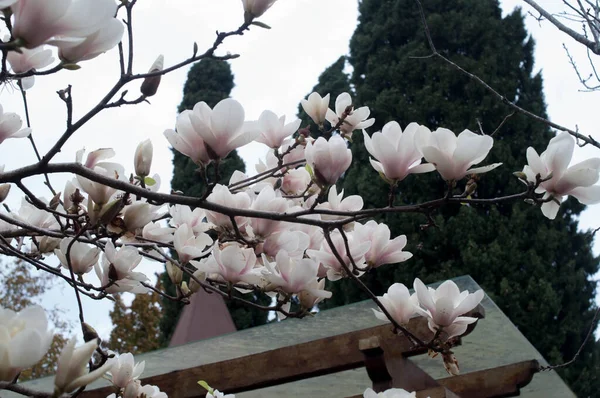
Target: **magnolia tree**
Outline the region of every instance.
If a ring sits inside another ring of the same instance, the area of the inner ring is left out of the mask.
[[[529,147],[522,169],[513,173],[524,185],[520,193],[492,198],[474,198],[480,176],[502,165],[484,162],[494,143],[493,137],[465,130],[458,134],[442,127],[434,131],[414,122],[402,127],[392,120],[379,132],[368,132],[370,108],[354,103],[350,94],[343,93],[334,100],[326,93],[313,93],[300,104],[321,131],[311,131],[266,109],[257,121],[246,120],[243,105],[232,99],[225,99],[211,109],[204,101],[178,115],[174,129],[165,129],[163,142],[140,142],[128,166],[109,161],[116,153],[106,148],[73,154],[74,162],[60,163],[52,161],[65,143],[96,115],[109,108],[138,104],[157,93],[162,75],[207,57],[225,60],[237,55],[217,56],[214,51],[230,36],[240,35],[254,27],[269,28],[257,19],[271,7],[275,0],[243,0],[243,21],[237,30],[218,34],[212,46],[201,53],[195,44],[192,57],[166,68],[161,55],[147,73],[133,73],[132,15],[136,1],[92,0],[0,0],[8,35],[2,42],[2,81],[16,81],[21,92],[34,86],[34,77],[44,78],[62,69],[76,69],[117,45],[120,57],[120,77],[97,105],[76,121],[72,115],[73,103],[69,88],[57,92],[67,109],[67,127],[47,153],[38,155],[37,162],[10,171],[0,167],[0,201],[4,201],[14,185],[24,194],[19,210],[0,213],[0,251],[67,282],[77,299],[82,334],[67,343],[58,361],[53,394],[31,391],[17,382],[20,372],[36,364],[45,355],[53,338],[44,309],[35,305],[17,313],[0,307],[0,388],[35,397],[78,395],[91,382],[103,376],[114,384],[114,397],[165,397],[159,386],[141,385],[144,362],[136,364],[132,354],[105,351],[92,325],[85,323],[81,295],[98,301],[120,291],[141,294],[155,289],[147,276],[136,269],[143,259],[164,264],[177,290],[176,297],[159,292],[172,300],[186,303],[200,289],[232,300],[245,301],[232,292],[265,292],[273,297],[273,305],[257,307],[277,313],[280,318],[307,316],[316,304],[332,296],[324,282],[349,278],[365,289],[377,306],[373,316],[391,323],[394,329],[418,345],[440,354],[449,373],[456,374],[459,366],[451,350],[456,341],[477,318],[465,316],[482,301],[484,293],[462,291],[450,280],[433,290],[416,278],[412,295],[403,283],[392,283],[387,293],[378,298],[360,281],[363,274],[381,266],[409,261],[413,255],[405,250],[406,236],[391,237],[389,227],[371,219],[382,213],[421,213],[428,221],[437,209],[450,204],[488,204],[524,201],[539,207],[546,217],[555,219],[565,196],[572,195],[585,205],[600,202],[599,157],[570,166],[576,140],[568,131],[555,136],[541,155]],[[353,161],[350,149],[353,134],[363,134],[372,166],[389,185],[389,207],[364,210],[361,196],[345,196],[335,185]],[[152,172],[153,145],[169,145],[198,165],[197,175],[207,188],[202,197],[190,197],[184,192],[158,193],[161,178]],[[228,185],[219,185],[219,164],[231,151],[255,140],[270,148],[266,158],[256,165],[256,176],[234,173]],[[428,202],[405,206],[395,206],[395,194],[408,174],[438,173],[447,193]],[[28,138],[37,154],[32,131],[17,114],[0,112],[0,145],[8,138]],[[48,203],[28,188],[23,179],[43,175],[54,196]],[[417,316],[426,318],[432,335],[424,341],[407,329],[408,320]],[[57,173],[70,173],[74,178],[55,190],[50,177]],[[142,80],[140,95],[132,100],[125,89],[130,82]],[[403,390],[388,390],[383,396],[415,396]],[[223,397],[222,393],[203,383],[209,397]],[[368,388],[364,397],[382,396]],[[207,166],[213,163],[215,173],[207,173]]]

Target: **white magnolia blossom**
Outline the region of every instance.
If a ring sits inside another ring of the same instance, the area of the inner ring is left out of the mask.
[[[395,388],[389,389],[383,392],[377,393],[371,388],[367,388],[362,396],[365,398],[416,398],[416,392],[409,392],[403,389]]]
[[[436,289],[426,287],[420,279],[416,278],[414,282],[414,287],[420,306],[415,309],[419,314],[428,318],[428,326],[433,333],[442,328],[449,338],[462,335],[466,330],[469,324],[476,322],[477,318],[460,316],[474,309],[480,303],[484,296],[484,292],[480,289],[474,293],[470,293],[467,291],[460,292],[459,288],[454,282],[449,280],[444,282]]]
[[[358,242],[351,233],[345,234],[348,241],[349,253],[346,249],[346,245],[343,237],[339,231],[335,230],[331,235],[331,240],[339,256],[343,259],[346,266],[352,270],[352,259],[359,268],[364,268],[365,264],[365,255],[368,251],[370,247],[370,242]],[[330,281],[336,281],[346,276],[345,271],[327,241],[323,241],[322,245],[320,250],[315,250],[309,249],[306,252],[309,257],[319,261],[323,268],[319,272],[319,277],[326,275]]]
[[[7,139],[14,138],[21,138],[29,136],[31,133],[31,128],[22,128],[22,118],[15,113],[9,112],[4,112],[3,108],[0,104],[0,145]]]
[[[546,150],[540,156],[531,146],[527,150],[528,165],[523,170],[530,182],[536,183],[537,175],[543,180],[537,189],[535,193],[544,193],[544,197],[547,201],[542,204],[541,209],[544,215],[552,220],[556,217],[561,203],[565,196],[572,195],[585,205],[600,203],[600,186],[595,185],[598,181],[600,173],[600,158],[591,158],[569,167],[575,146],[575,140],[566,131],[551,139]]]
[[[389,227],[384,223],[379,224],[373,220],[369,220],[366,224],[354,223],[354,236],[357,241],[369,241],[371,244],[369,250],[365,255],[365,260],[370,267],[378,267],[384,264],[393,264],[406,261],[412,257],[412,253],[403,251],[407,243],[407,239],[405,235],[400,235],[390,241],[391,233]]]
[[[69,263],[67,258],[67,254],[70,244],[71,246],[69,256],[72,269],[75,274],[82,275],[91,271],[97,263],[101,252],[100,249],[81,242],[76,241],[71,244],[74,238],[65,238],[60,241],[60,248],[54,251],[62,266],[68,270],[69,268]]]
[[[121,41],[124,31],[124,27],[122,22],[114,18],[105,21],[105,23],[94,32],[86,36],[83,41],[79,42],[67,41],[58,44],[59,49],[58,54],[60,59],[66,63],[77,63],[83,61],[90,60],[115,47]]]
[[[152,140],[148,139],[138,144],[134,156],[134,163],[136,176],[145,177],[149,175],[152,162],[153,154],[153,149]]]
[[[260,116],[254,127],[259,130],[260,134],[255,140],[256,141],[264,144],[273,149],[281,147],[285,139],[295,133],[300,126],[301,120],[298,119],[292,122],[285,124],[285,116],[278,117],[273,111],[265,110]]]
[[[329,109],[330,98],[330,94],[328,94],[322,98],[318,93],[314,92],[309,95],[308,99],[304,99],[301,101],[301,105],[304,110],[307,114],[317,125],[321,126],[326,119],[326,115]]]
[[[138,391],[139,397],[154,398],[168,398],[167,394],[163,392],[160,391],[159,387],[151,385],[142,385]]]
[[[18,313],[11,310],[0,307],[0,381],[12,381],[21,370],[32,367],[42,359],[49,349],[53,339],[53,332],[48,329],[48,321],[45,312],[42,307],[35,305],[24,309]]]
[[[335,113],[328,108],[326,115],[326,119],[330,122],[332,126],[337,126],[343,118],[343,120],[339,128],[343,136],[351,135],[354,130],[367,128],[373,125],[375,121],[375,118],[367,119],[370,114],[369,108],[365,106],[355,109],[352,108],[352,98],[348,93],[344,92],[336,98],[335,107]],[[346,112],[348,108],[352,109],[347,115]]]
[[[213,188],[213,192],[207,197],[208,201],[216,204],[235,209],[248,209],[252,202],[250,196],[245,192],[231,193],[229,189],[225,186],[218,184]],[[230,217],[224,214],[213,211],[206,211],[206,216],[209,222],[219,227],[229,229],[233,228]],[[247,221],[246,217],[236,216],[235,219],[237,225],[241,228]]]
[[[196,208],[192,211],[189,206],[179,205],[170,206],[169,213],[171,217],[169,224],[176,228],[184,224],[187,224],[195,234],[205,232],[210,228],[210,224],[205,221],[206,215],[204,209]]]
[[[28,72],[32,70],[36,71],[53,63],[54,61],[52,50],[44,46],[40,46],[33,49],[20,48],[20,52],[14,51],[9,51],[7,55],[7,60],[11,67],[14,73],[18,74]],[[20,79],[23,89],[26,90],[30,89],[35,84],[35,76],[31,75]]]
[[[328,140],[320,136],[314,143],[309,142],[306,146],[305,151],[306,162],[311,166],[317,183],[325,185],[333,185],[349,167],[352,161],[352,154],[345,141],[340,135],[334,135]]]
[[[114,19],[117,6],[114,0],[21,0],[12,5],[12,10],[14,14],[13,31],[13,36],[22,42],[25,48],[31,49],[46,43],[58,45],[68,43],[74,43],[78,44],[84,41],[86,37],[96,32],[107,24],[109,20]]]
[[[243,5],[245,13],[250,15],[255,18],[262,16],[277,0],[242,0]]]
[[[459,180],[470,174],[478,174],[487,172],[501,165],[501,163],[497,163],[485,166],[470,169],[470,167],[481,162],[487,156],[493,145],[493,138],[490,136],[476,134],[468,130],[465,130],[457,136],[450,130],[443,128],[438,128],[436,131],[432,132],[428,142],[424,144],[420,142],[422,154],[427,161],[435,166],[437,170],[444,180],[449,181]]]
[[[281,230],[270,234],[265,240],[262,246],[262,250],[264,254],[274,257],[281,251],[285,251],[291,258],[299,259],[303,258],[305,251],[309,248],[310,240],[310,236],[302,231]]]
[[[269,283],[266,289],[273,289],[277,288],[286,293],[298,293],[302,291],[306,291],[313,296],[327,298],[331,298],[331,292],[315,288],[319,266],[317,262],[309,258],[297,259],[290,257],[286,251],[283,250],[276,254],[275,263],[269,262],[267,258],[263,254],[263,264],[265,267],[263,274]]]
[[[62,393],[70,393],[81,387],[91,383],[103,376],[106,372],[110,371],[114,364],[114,359],[109,358],[102,366],[90,372],[88,370],[88,364],[93,354],[98,346],[98,339],[93,339],[79,347],[75,348],[77,338],[75,335],[64,347],[58,360],[55,378],[55,391],[59,397]]]
[[[147,224],[151,223],[154,219],[158,218],[158,213],[157,215],[158,208],[155,206],[142,201],[138,201],[126,206],[123,212],[123,221],[127,231],[136,232],[144,228]]]
[[[233,150],[251,142],[258,136],[260,132],[254,123],[245,123],[245,113],[241,104],[235,100],[229,98],[221,101],[212,109],[204,102],[197,103],[192,112],[183,112],[177,123],[177,132],[167,129],[164,134],[174,148],[181,153],[189,157],[198,164],[206,164],[212,160],[223,159]]]
[[[141,261],[142,257],[134,247],[126,246],[117,250],[112,241],[108,241],[104,249],[104,253],[102,257],[101,266],[95,265],[95,271],[103,286],[111,285],[105,289],[109,293],[127,292],[138,293],[143,293],[149,290],[139,283],[148,280],[145,274],[134,271]]]
[[[430,163],[422,163],[422,153],[420,148],[424,146],[430,139],[431,133],[427,127],[418,125],[417,123],[410,123],[403,132],[400,126],[397,122],[393,121],[384,125],[382,131],[374,133],[371,137],[363,130],[364,144],[367,150],[376,160],[370,159],[371,166],[389,181],[394,183],[402,180],[410,174],[415,174],[429,172],[435,170],[435,166]]]
[[[336,186],[332,185],[328,193],[328,201],[321,203],[316,206],[317,209],[329,210],[343,212],[352,212],[361,210],[364,206],[364,202],[362,197],[358,195],[352,195],[344,198],[344,189],[338,195]],[[344,216],[325,214],[321,214],[322,220],[335,220],[344,218]]]
[[[207,392],[206,397],[207,398],[235,398],[235,395],[233,394],[225,394],[216,389],[211,392]]]
[[[116,386],[120,388],[125,388],[130,382],[138,380],[145,367],[145,360],[136,364],[134,360],[134,356],[130,353],[125,353],[118,356],[118,360],[115,361],[114,365],[110,371],[110,381]]]
[[[169,243],[173,241],[174,237],[175,228],[172,228],[163,226],[158,222],[152,222],[145,225],[142,231],[142,237],[151,241],[159,242],[164,243]]]
[[[24,198],[21,200],[21,206],[19,209],[17,214],[14,214],[15,218],[28,224],[39,228],[48,229],[57,229],[59,226],[58,222],[52,214],[44,210],[39,209],[30,203]],[[42,203],[47,204],[47,201],[43,198],[38,198]]]
[[[183,224],[174,232],[174,247],[177,252],[179,260],[183,263],[186,263],[193,259],[201,257],[207,254],[211,251],[211,245],[213,244],[213,240],[205,233],[199,233],[195,236],[192,229],[187,224]]]
[[[289,205],[287,200],[278,195],[270,185],[264,187],[253,201],[250,210],[279,213],[285,213],[287,210]],[[263,238],[267,238],[271,233],[275,232],[277,228],[281,227],[281,223],[277,221],[260,218],[250,218],[249,217],[247,227],[251,227],[253,235]]]
[[[394,283],[389,287],[387,292],[382,296],[378,296],[379,300],[388,312],[396,322],[402,325],[407,324],[412,316],[417,312],[418,300],[416,293],[411,294],[406,286],[400,283]],[[373,309],[375,316],[379,319],[388,322],[390,321],[382,311],[378,309]]]
[[[254,269],[257,263],[257,259],[253,248],[243,248],[236,244],[230,244],[222,248],[214,247],[212,253],[213,255],[202,261],[190,261],[198,270],[206,274],[212,274],[222,280],[233,283],[242,282],[250,284],[259,284],[262,279],[262,275],[259,269]]]

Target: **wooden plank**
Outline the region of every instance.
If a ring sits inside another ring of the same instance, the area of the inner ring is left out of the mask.
[[[206,392],[196,382],[203,379],[211,386],[223,392],[232,393],[252,390],[357,368],[364,366],[364,355],[359,349],[359,341],[377,336],[386,357],[412,356],[425,353],[426,349],[414,346],[405,336],[394,334],[390,323],[370,328],[252,355],[186,369],[143,379],[141,383],[157,385],[172,398],[188,398],[205,396]],[[426,341],[432,337],[425,318],[419,317],[410,320],[408,329],[419,338]],[[83,392],[82,398],[104,398],[113,391],[110,387]],[[483,317],[483,307],[478,307],[470,316]]]

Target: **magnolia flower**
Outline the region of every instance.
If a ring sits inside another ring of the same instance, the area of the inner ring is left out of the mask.
[[[75,335],[65,346],[62,351],[57,363],[57,369],[55,377],[55,395],[59,396],[63,393],[69,393],[98,379],[113,367],[114,363],[114,359],[109,358],[102,366],[92,372],[88,372],[88,363],[98,346],[98,339],[93,339],[79,347],[75,348],[77,338]]]
[[[87,35],[83,41],[75,44],[68,41],[58,45],[59,49],[58,54],[60,59],[66,63],[75,63],[92,59],[113,48],[120,42],[124,32],[124,28],[123,23],[116,19],[112,18],[107,20],[99,29],[89,35]]]
[[[177,229],[168,227],[164,227],[158,222],[152,222],[145,225],[142,231],[142,237],[149,240],[164,243],[168,243],[173,241],[174,237],[173,233]]]
[[[241,104],[235,100],[229,98],[221,101],[212,109],[204,102],[200,102],[194,106],[194,111],[190,115],[191,123],[196,134],[199,135],[204,142],[206,152],[211,160],[223,159],[233,150],[249,143],[257,137],[260,132],[254,128],[252,128],[253,124],[244,124],[245,113]]]
[[[480,303],[484,296],[484,292],[481,289],[471,294],[467,291],[460,292],[458,286],[452,281],[448,280],[441,284],[437,289],[427,288],[420,279],[416,278],[414,282],[414,289],[417,295],[420,306],[416,308],[418,313],[428,318],[428,324],[431,331],[434,332],[441,328],[447,333],[449,338],[463,334],[466,330],[468,325],[477,321],[477,318],[460,316],[474,309]]]
[[[297,295],[298,298],[302,307],[306,309],[311,309],[319,303],[326,298],[330,298],[333,292],[325,291],[325,285],[326,279],[323,278],[319,281],[314,280],[311,284],[307,285],[307,289],[300,292]],[[330,297],[326,297],[327,294]]]
[[[270,284],[267,289],[278,288],[287,293],[297,293],[305,291],[313,296],[324,298],[330,298],[332,293],[321,289],[314,289],[317,279],[317,275],[319,267],[318,263],[313,260],[308,258],[300,259],[291,258],[286,251],[283,250],[276,254],[275,264],[269,262],[263,254],[263,264],[266,268],[262,273]]]
[[[371,388],[367,388],[362,396],[365,398],[416,398],[416,392],[409,392],[403,389],[395,388],[389,389],[383,392],[377,393],[373,390]]]
[[[41,46],[30,50],[22,47],[19,52],[15,51],[9,51],[7,55],[7,59],[14,73],[18,74],[40,69],[50,65],[54,60],[51,49],[49,49],[45,46]],[[27,90],[34,86],[35,76],[30,76],[19,79],[24,90]]]
[[[140,387],[138,391],[139,397],[154,398],[168,398],[167,394],[163,392],[161,392],[159,388],[157,386],[149,385],[145,385]]]
[[[271,234],[266,238],[262,246],[262,252],[274,258],[281,250],[287,252],[290,257],[300,259],[304,256],[304,252],[308,249],[310,241],[309,235],[303,232],[299,231],[282,230]]]
[[[25,128],[21,129],[22,125],[22,121],[21,117],[16,114],[11,112],[5,113],[2,106],[0,104],[0,144],[7,139],[14,138],[21,138],[29,136],[31,133],[31,128]]]
[[[79,163],[88,168],[93,169],[97,167],[104,169],[108,175],[118,178],[124,178],[125,173],[124,168],[121,164],[113,162],[107,162],[103,160],[111,158],[115,156],[115,151],[111,148],[103,148],[92,151],[88,154],[84,164],[83,160],[83,156],[85,152],[85,149],[78,150],[76,153],[76,162]]]
[[[469,169],[472,166],[481,162],[487,156],[493,145],[493,139],[489,136],[476,134],[468,130],[465,130],[457,136],[450,130],[443,128],[438,128],[436,131],[432,132],[428,142],[424,144],[420,143],[422,152],[425,158],[429,163],[433,164],[444,180],[449,181],[459,180],[469,174],[475,174],[484,173],[494,169],[502,164],[497,163],[485,166]]]
[[[11,188],[11,185],[9,184],[0,184],[0,203],[4,201],[7,197]],[[0,173],[3,173],[4,171],[5,165],[0,165]]]
[[[55,229],[59,227],[59,225],[52,213],[39,209],[31,204],[24,198],[21,200],[21,206],[15,216],[18,219],[28,224],[45,229]],[[38,199],[47,205],[47,201],[43,198]]]
[[[328,142],[325,138],[320,137],[313,143],[309,142],[306,146],[305,153],[306,161],[311,167],[317,183],[323,185],[333,185],[348,168],[352,161],[352,154],[345,141],[341,136],[336,135],[331,137]]]
[[[243,248],[235,244],[230,244],[221,249],[217,245],[213,249],[213,256],[203,261],[190,261],[190,263],[196,267],[198,271],[208,274],[217,274],[224,280],[232,283],[243,282],[251,284],[259,284],[262,275],[254,270],[257,260],[253,248]]]
[[[352,269],[352,259],[359,268],[364,268],[364,256],[370,248],[370,242],[360,242],[356,240],[352,234],[346,233],[346,239],[348,240],[349,254],[346,248],[346,244],[343,237],[339,231],[335,230],[331,235],[331,240],[337,252],[348,268]],[[319,270],[319,277],[326,275],[330,281],[335,281],[340,279],[345,276],[345,271],[327,241],[323,241],[321,250],[314,250],[310,249],[306,251],[307,255],[311,258],[318,260],[325,270]]]
[[[281,185],[281,190],[289,195],[299,195],[304,193],[311,182],[311,178],[310,175],[305,168],[300,168],[296,169],[290,170],[284,175]]]
[[[328,198],[327,202],[320,203],[315,207],[318,209],[346,212],[360,211],[364,206],[364,202],[362,197],[358,195],[352,195],[344,198],[344,189],[338,195],[336,186],[332,185],[328,193]],[[332,220],[345,218],[343,216],[332,215],[326,214],[322,214],[321,216],[323,220]]]
[[[408,289],[404,284],[398,283],[394,283],[389,288],[387,292],[382,296],[378,296],[379,300],[395,321],[402,325],[407,324],[412,316],[417,312],[418,301],[416,293],[410,294]],[[378,309],[373,309],[375,316],[380,320],[388,322],[390,321],[382,311]]]
[[[288,208],[288,202],[285,198],[279,197],[271,186],[265,186],[254,200],[250,208],[251,210],[278,213],[285,213]],[[261,218],[248,218],[248,226],[250,226],[254,235],[259,237],[266,238],[280,226],[280,222],[278,221]]]
[[[189,206],[179,205],[175,205],[170,207],[169,211],[171,218],[169,222],[171,226],[178,227],[186,223],[190,227],[195,234],[207,231],[210,226],[205,220],[206,215],[204,210],[200,208],[196,208],[192,211]]]
[[[31,49],[45,43],[58,44],[69,42],[80,43],[87,37],[105,26],[109,20],[114,19],[117,7],[114,0],[20,0],[12,6],[14,15],[13,36],[22,42],[25,47]]]
[[[551,139],[546,150],[539,156],[533,147],[527,148],[527,156],[528,164],[523,170],[530,182],[537,183],[537,174],[542,179],[548,179],[538,186],[535,193],[544,193],[544,199],[549,200],[542,204],[541,209],[544,215],[550,219],[555,219],[564,196],[569,195],[573,196],[584,204],[594,204],[600,202],[600,186],[594,185],[599,180],[600,166],[600,158],[592,158],[568,167],[574,151],[575,141],[568,133],[564,132]]]
[[[134,159],[135,172],[137,176],[144,177],[149,176],[152,162],[153,152],[152,140],[148,139],[138,144],[135,152]]]
[[[264,144],[274,149],[279,148],[283,143],[285,139],[295,133],[298,129],[301,123],[299,119],[289,123],[285,124],[285,116],[278,117],[273,111],[265,110],[260,116],[255,127],[260,131],[260,135],[256,139],[256,141]]]
[[[309,95],[308,99],[301,100],[301,105],[304,110],[307,114],[317,125],[321,126],[326,119],[326,115],[329,109],[330,95],[331,94],[327,94],[323,99],[318,93],[314,92]]]
[[[110,240],[106,243],[102,260],[102,266],[95,265],[95,271],[103,286],[108,286],[112,281],[112,285],[105,290],[109,293],[114,293],[126,291],[137,293],[145,292],[148,290],[139,283],[148,279],[143,273],[133,271],[143,259],[135,247],[126,246],[117,251],[114,245]]]
[[[213,241],[206,233],[199,233],[196,237],[191,229],[187,224],[183,224],[175,231],[173,243],[179,259],[182,263],[186,263],[195,258],[201,257],[210,252]]]
[[[396,182],[400,181],[410,174],[423,173],[435,170],[435,166],[430,163],[422,164],[421,159],[423,157],[420,148],[429,141],[431,133],[429,129],[416,123],[412,123],[407,126],[404,133],[397,122],[393,121],[384,125],[382,131],[374,133],[370,138],[367,133],[363,130],[364,144],[369,153],[379,161],[370,159],[371,166],[389,181]]]
[[[158,217],[157,212],[157,207],[141,201],[139,201],[126,206],[123,212],[123,221],[127,230],[133,232],[143,228],[148,224]]]
[[[42,307],[36,305],[26,308],[17,313],[11,310],[0,307],[0,381],[12,381],[21,370],[32,367],[42,359],[48,350],[53,339],[53,332],[48,330],[48,323],[45,312]]]
[[[242,0],[244,8],[245,13],[250,16],[249,19],[257,18],[263,15],[277,0]]]
[[[146,97],[149,97],[155,95],[159,87],[161,81],[162,75],[158,73],[158,75],[146,77],[142,83],[140,88],[140,92]],[[157,58],[149,69],[148,73],[152,73],[162,71],[164,66],[164,57],[161,53]]]
[[[401,235],[390,241],[390,228],[384,223],[379,224],[372,219],[365,224],[356,223],[354,226],[354,236],[359,241],[367,241],[371,242],[369,250],[365,255],[365,259],[368,265],[372,267],[378,267],[384,264],[392,264],[405,261],[412,257],[412,253],[408,252],[402,251],[407,243],[407,239],[405,235]]]
[[[145,367],[145,361],[135,364],[134,357],[131,353],[127,353],[120,355],[112,368],[110,372],[110,379],[114,385],[120,388],[124,388],[131,382],[137,380],[142,373]]]
[[[200,109],[197,103],[193,111],[187,110],[181,112],[177,118],[175,130],[169,129],[165,130],[163,134],[175,150],[188,157],[197,165],[205,165],[210,164],[211,160],[208,154],[203,138],[198,132],[196,128],[200,128],[198,120],[201,120]]]
[[[82,275],[89,272],[97,264],[101,250],[96,247],[92,247],[84,243],[76,241],[71,245],[70,252],[69,247],[74,238],[65,238],[60,241],[60,249],[54,251],[59,260],[64,268],[69,269],[69,262],[66,255],[69,250],[71,268],[75,274]]]
[[[47,236],[40,237],[37,242],[37,245],[31,242],[31,253],[37,253],[41,254],[52,253],[60,245],[61,239]]]
[[[327,109],[326,118],[331,124],[333,126],[337,126],[343,118],[343,121],[339,127],[340,130],[344,136],[350,134],[357,129],[364,129],[373,125],[375,121],[375,118],[367,119],[370,113],[369,108],[365,106],[357,109],[352,108],[352,101],[351,96],[345,92],[336,97],[335,108],[335,113],[329,109]],[[346,114],[348,108],[352,109],[350,113]]]
[[[246,209],[250,207],[251,203],[251,197],[245,192],[239,192],[235,194],[231,193],[227,187],[219,184],[218,184],[213,188],[213,192],[207,197],[207,201],[220,205],[237,209]],[[229,229],[233,228],[230,217],[220,213],[212,211],[206,211],[206,216],[209,222],[217,226]],[[246,223],[247,219],[243,217],[237,216],[235,220],[239,228]]]

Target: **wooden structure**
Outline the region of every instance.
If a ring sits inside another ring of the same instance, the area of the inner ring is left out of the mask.
[[[393,333],[390,324],[379,321],[372,314],[373,302],[364,302],[321,312],[314,317],[298,320],[293,319],[138,356],[135,361],[146,360],[143,383],[157,385],[172,398],[204,397],[205,393],[196,381],[203,380],[222,391],[233,393],[239,398],[276,397],[361,397],[366,387],[373,387],[376,391],[395,386],[418,392],[417,397],[505,397],[519,395],[530,398],[575,397],[555,372],[535,373],[545,361],[487,296],[477,310],[479,316],[485,316],[455,350],[461,369],[461,375],[449,377],[446,373],[440,358],[429,359],[422,348],[416,348],[406,339]],[[424,318],[416,318],[410,321],[410,330],[425,340],[431,336]],[[110,391],[105,380],[92,385],[81,397],[106,397]],[[53,379],[49,378],[26,383],[32,388],[51,391]],[[454,279],[461,289],[475,290],[479,287],[469,276]]]

